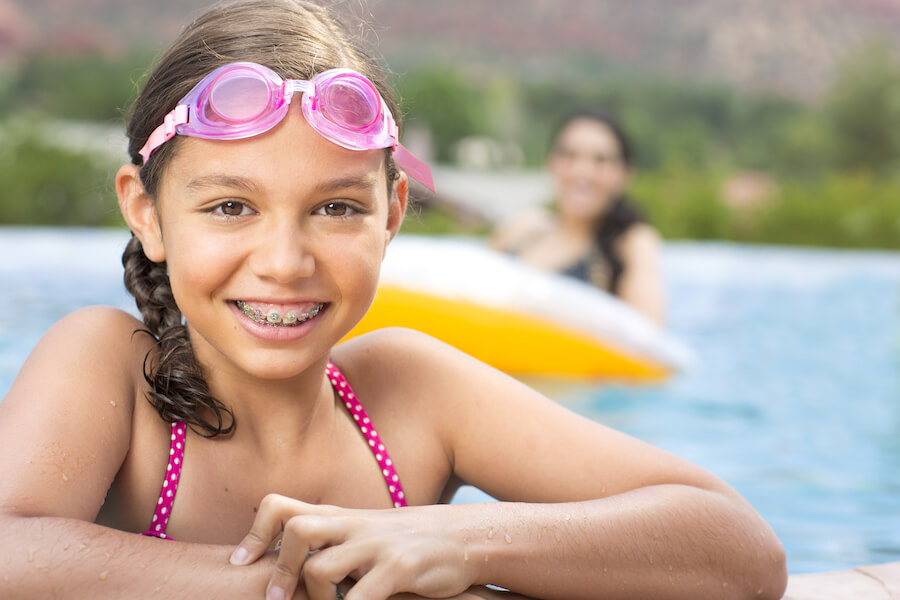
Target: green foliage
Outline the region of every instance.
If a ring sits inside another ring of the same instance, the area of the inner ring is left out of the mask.
[[[461,218],[459,211],[448,205],[434,203],[430,204],[411,206],[407,211],[401,230],[404,234],[429,235],[470,235],[478,236],[487,235],[490,230],[486,221]]]
[[[835,173],[816,180],[782,181],[770,196],[746,207],[730,208],[722,200],[722,191],[725,180],[725,174],[696,173],[686,170],[667,169],[638,176],[633,185],[634,196],[650,216],[653,223],[668,239],[718,239],[775,244],[828,246],[854,248],[879,248],[900,249],[900,177],[881,179],[868,174],[850,173]]]
[[[101,159],[77,152],[72,152],[49,145],[34,125],[19,123],[14,125],[8,124],[0,130],[0,193],[0,224],[108,225],[121,223],[112,186],[113,167]]]
[[[690,170],[671,166],[658,171],[641,173],[633,182],[632,193],[653,223],[665,237],[681,239],[715,239],[727,237],[732,229],[731,214],[720,201],[721,178],[706,173],[698,175]]]
[[[484,132],[484,115],[480,99],[481,93],[468,85],[459,71],[452,67],[440,65],[435,67],[414,72],[402,79],[397,86],[404,103],[406,127],[425,126],[430,130],[437,149],[437,160],[446,162],[450,161],[454,144],[462,138]]]
[[[785,182],[780,191],[759,215],[756,228],[741,238],[747,241],[759,242],[810,245],[824,245],[855,248],[887,248],[900,249],[900,178],[880,179],[864,173],[834,174],[813,182]]]
[[[855,169],[870,169],[881,172],[900,166],[900,62],[886,43],[874,41],[864,45],[848,58],[828,97],[827,108],[838,142],[835,147],[838,166]]]
[[[137,53],[117,58],[94,54],[69,56],[36,54],[30,57],[0,88],[0,114],[49,114],[57,118],[100,121],[118,118],[136,95],[136,82],[142,75],[149,60],[143,53]]]

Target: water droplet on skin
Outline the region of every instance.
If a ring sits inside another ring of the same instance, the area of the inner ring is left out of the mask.
[[[116,401],[114,400],[110,400],[110,404],[112,407],[116,407],[117,405]]]
[[[100,581],[105,581],[107,578],[109,573],[108,571],[104,571],[100,573],[99,578]]]
[[[464,553],[464,561],[468,561],[469,559],[468,553],[466,550]]]
[[[493,538],[494,532],[492,528],[490,528],[487,534],[487,539],[489,539],[489,540]]]
[[[508,534],[506,534],[504,538],[506,543],[509,544],[513,543],[512,542],[512,539],[510,535]]]
[[[568,521],[571,519],[571,516],[568,514],[565,515],[565,520]]]
[[[65,473],[63,473],[62,472],[61,477],[63,481],[68,481],[68,478]]]

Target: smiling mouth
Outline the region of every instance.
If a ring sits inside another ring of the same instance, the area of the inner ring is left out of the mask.
[[[295,327],[308,321],[316,316],[324,307],[324,303],[318,303],[312,309],[307,312],[299,312],[291,310],[282,315],[278,312],[274,310],[266,312],[251,306],[243,301],[235,300],[235,304],[241,313],[253,321],[259,324],[275,327]]]

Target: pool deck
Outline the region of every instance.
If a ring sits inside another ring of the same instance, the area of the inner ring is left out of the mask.
[[[900,599],[900,562],[856,567],[852,570],[813,574],[794,575],[790,577],[784,600],[846,600],[850,599],[869,600],[893,600]]]

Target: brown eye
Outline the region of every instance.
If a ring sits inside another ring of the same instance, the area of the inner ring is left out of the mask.
[[[221,208],[223,214],[227,216],[239,216],[243,213],[244,205],[238,202],[230,201],[222,203]]]
[[[347,205],[342,203],[336,202],[326,204],[323,208],[326,215],[338,217],[347,215],[349,209]]]

